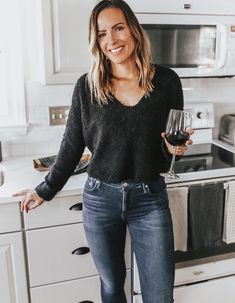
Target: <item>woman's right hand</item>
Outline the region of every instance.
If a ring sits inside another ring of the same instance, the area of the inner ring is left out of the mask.
[[[27,189],[20,191],[13,194],[13,196],[24,196],[22,200],[21,201],[21,212],[25,212],[24,211],[27,213],[30,210],[34,209],[44,203],[45,200],[39,196],[35,190]]]

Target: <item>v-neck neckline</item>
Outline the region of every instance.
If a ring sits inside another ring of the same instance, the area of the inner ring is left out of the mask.
[[[140,98],[136,104],[132,105],[127,105],[123,103],[119,100],[118,101],[118,97],[117,99],[114,94],[111,94],[112,99],[117,103],[120,104],[118,105],[124,108],[131,109],[132,109],[136,108],[147,100],[148,96],[147,97],[145,93]],[[151,81],[153,81],[156,75],[156,66],[154,66],[154,73]],[[150,96],[151,94],[153,92],[150,92]]]

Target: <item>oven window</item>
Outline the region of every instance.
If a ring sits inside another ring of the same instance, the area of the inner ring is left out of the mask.
[[[173,68],[212,68],[215,66],[216,52],[216,26],[208,25],[166,25],[146,24],[142,24],[150,39],[152,48],[152,57],[153,63],[164,65]]]

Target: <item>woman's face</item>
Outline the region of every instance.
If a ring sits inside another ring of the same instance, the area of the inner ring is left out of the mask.
[[[98,31],[97,36],[99,45],[101,49],[105,56],[109,59],[112,64],[121,64],[125,63],[129,60],[132,60],[132,56],[134,51],[135,45],[133,37],[129,27],[127,24],[125,17],[123,13],[120,9],[116,8],[107,8],[100,12],[97,19]]]

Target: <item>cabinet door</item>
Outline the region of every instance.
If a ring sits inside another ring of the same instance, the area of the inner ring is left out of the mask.
[[[49,84],[74,84],[80,75],[88,71],[90,64],[90,58],[88,40],[88,29],[89,17],[93,7],[99,1],[93,0],[52,0],[41,0],[42,39],[43,43],[44,61],[44,74],[43,82]]]
[[[19,203],[18,202],[16,203],[0,203],[0,233],[3,233],[17,231],[21,230],[21,219]]]
[[[141,0],[126,0],[135,13],[155,13],[178,14],[206,14],[211,15],[216,14],[220,15],[224,14],[235,15],[235,4],[233,0],[213,1],[215,0],[161,0],[155,1],[149,0],[145,1]]]
[[[6,234],[0,235],[0,302],[7,303],[28,303],[27,287],[26,280],[26,273],[24,255],[23,248],[22,233],[18,233]]]

